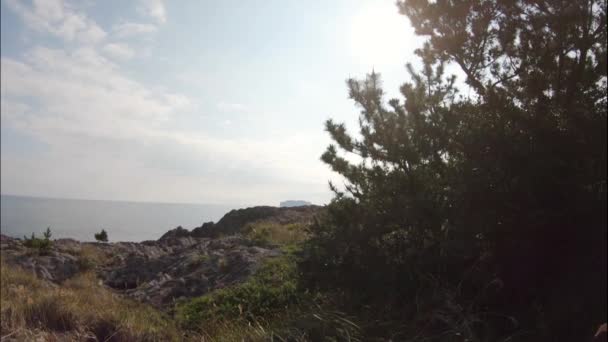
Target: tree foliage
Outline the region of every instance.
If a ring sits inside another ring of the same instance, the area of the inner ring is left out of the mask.
[[[416,52],[424,64],[420,71],[408,64],[410,80],[400,88],[403,99],[385,100],[379,75],[373,72],[363,80],[348,79],[349,96],[361,110],[359,135],[348,133],[344,125],[330,120],[325,125],[333,141],[321,159],[346,179],[344,190],[330,184],[336,195],[326,215],[314,227],[302,267],[314,286],[338,286],[346,291],[403,308],[427,290],[430,278],[458,289],[463,301],[473,297],[480,309],[489,307],[519,319],[519,328],[546,339],[575,340],[590,334],[593,326],[606,318],[606,103],[606,1],[521,0],[517,1],[453,0],[402,0],[397,3],[400,12],[408,16],[418,35],[429,37],[423,48]],[[457,65],[466,75],[466,89],[456,87],[455,77],[445,73],[447,64]]]
[[[107,232],[103,229],[102,228],[101,232],[97,233],[94,234],[95,239],[98,241],[103,242],[107,242],[108,240],[108,236]]]
[[[34,232],[32,232],[31,237],[27,238],[24,234],[23,240],[23,244],[27,247],[32,249],[37,250],[40,255],[44,255],[48,254],[51,248],[52,244],[51,238],[52,234],[50,227],[46,227],[48,228],[43,232],[43,238],[38,238]]]

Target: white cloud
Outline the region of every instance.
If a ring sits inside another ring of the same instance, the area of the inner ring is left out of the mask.
[[[161,24],[165,23],[167,19],[166,14],[166,10],[164,5],[163,0],[140,0],[140,4],[137,10],[141,13],[152,18]]]
[[[131,59],[135,54],[134,50],[129,47],[128,45],[119,43],[111,43],[104,45],[103,50],[109,57],[122,61]]]
[[[237,103],[224,102],[220,102],[216,105],[217,109],[223,112],[243,112],[247,111],[247,106],[243,104]]]
[[[227,133],[218,138],[201,130],[187,130],[179,119],[193,113],[197,103],[187,96],[161,86],[143,83],[129,76],[121,67],[121,62],[133,57],[135,53],[131,46],[116,40],[156,32],[156,25],[127,22],[114,26],[109,37],[89,16],[58,0],[34,0],[33,5],[14,0],[5,0],[31,30],[61,38],[67,43],[63,48],[35,47],[25,51],[19,58],[3,56],[0,60],[1,119],[3,128],[15,130],[45,145],[45,150],[33,158],[2,146],[1,162],[1,184],[3,191],[22,194],[73,197],[116,199],[269,204],[304,194],[305,198],[320,203],[328,198],[325,180],[330,177],[329,171],[317,159],[325,144],[324,136],[295,136],[287,133],[282,137],[264,140],[244,138]],[[144,1],[140,10],[160,23],[166,22],[166,12],[162,1]],[[253,114],[251,108],[241,103],[221,102],[214,108],[225,112]],[[217,122],[213,129],[233,130],[243,123],[232,118]],[[190,76],[186,80],[200,82],[204,75]],[[136,55],[145,57],[141,50]],[[196,113],[200,118],[206,113]]]
[[[77,42],[87,44],[96,44],[106,37],[108,34],[84,13],[76,10],[61,0],[34,0],[31,7],[18,0],[6,0],[8,7],[20,16],[28,28],[38,32],[53,35],[69,42]]]
[[[39,47],[30,51],[23,62],[3,57],[1,61],[2,73],[1,77],[3,101],[7,99],[15,101],[27,97],[35,98],[45,113],[44,117],[34,119],[26,117],[21,118],[30,125],[30,129],[42,134],[51,134],[75,133],[112,138],[129,136],[135,132],[158,125],[167,120],[175,112],[175,108],[188,103],[184,97],[168,93],[159,93],[123,75],[116,65],[90,48],[80,48],[70,52]],[[143,120],[146,124],[142,126],[139,122]]]
[[[2,100],[0,103],[0,111],[1,115],[0,118],[3,126],[5,122],[15,122],[26,113],[30,110],[30,106],[26,104],[18,102],[6,100]]]
[[[165,97],[166,100],[172,107],[177,108],[182,108],[190,106],[192,102],[188,97],[181,94],[166,94]]]
[[[34,137],[50,147],[50,151],[34,159],[2,152],[2,187],[8,192],[28,194],[117,199],[239,203],[272,203],[291,196],[295,190],[303,194],[312,192],[325,193],[329,171],[317,160],[324,144],[321,137],[301,136],[287,136],[282,139],[255,140],[236,137],[216,138],[199,131],[189,132],[171,128],[176,116],[190,108],[192,100],[184,95],[143,84],[124,75],[117,64],[97,53],[95,49],[84,47],[70,51],[37,47],[29,51],[22,60],[4,57],[0,60],[3,112],[1,124]],[[41,170],[35,165],[46,165]]]
[[[157,31],[157,26],[150,24],[137,23],[131,22],[125,22],[113,26],[112,32],[116,37],[121,38],[126,38],[140,35],[144,35],[154,33]]]

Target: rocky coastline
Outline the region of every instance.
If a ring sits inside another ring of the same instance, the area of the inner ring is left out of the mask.
[[[262,206],[230,211],[216,223],[208,222],[190,231],[180,227],[170,230],[157,240],[138,242],[116,242],[112,243],[82,242],[71,239],[55,239],[47,251],[39,253],[27,247],[22,239],[0,235],[0,246],[2,262],[31,272],[51,286],[55,286],[83,271],[93,271],[104,286],[115,292],[167,311],[178,301],[200,296],[210,291],[243,282],[254,273],[263,260],[281,255],[279,247],[268,245],[260,246],[246,237],[245,231],[254,223],[310,224],[322,207],[317,206],[287,207],[282,208]]]

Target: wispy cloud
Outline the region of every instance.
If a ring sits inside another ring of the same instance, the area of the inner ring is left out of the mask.
[[[183,95],[154,91],[146,86],[123,75],[117,65],[99,54],[94,49],[83,47],[70,52],[59,49],[52,49],[40,47],[30,50],[24,62],[2,57],[1,63],[3,99],[14,101],[28,97],[34,97],[46,113],[45,118],[33,118],[26,116],[19,118],[23,123],[27,123],[32,130],[38,133],[52,133],[45,130],[63,131],[98,136],[114,137],[128,136],[147,127],[152,127],[168,119],[178,107],[182,107],[189,102]]]
[[[261,139],[246,138],[228,134],[216,135],[208,129],[186,129],[178,124],[179,118],[195,112],[195,99],[171,89],[170,85],[139,80],[125,66],[124,62],[135,56],[145,60],[145,54],[134,48],[126,38],[154,34],[168,18],[162,1],[142,1],[139,10],[154,20],[155,24],[143,24],[127,21],[112,27],[107,33],[87,14],[60,0],[37,0],[33,3],[5,0],[11,10],[18,14],[29,29],[28,34],[51,35],[63,39],[64,45],[34,43],[18,55],[2,56],[0,62],[2,128],[16,131],[49,147],[34,158],[2,147],[1,179],[3,191],[35,195],[49,195],[115,199],[240,203],[256,203],[293,197],[294,193],[317,194],[316,202],[324,200],[325,180],[329,178],[329,171],[318,163],[318,154],[324,145],[323,134],[313,137],[309,134]],[[242,103],[226,101],[210,105],[209,110],[253,115],[253,109]],[[214,129],[232,130],[240,126],[237,118],[227,117],[215,122]],[[199,81],[204,75],[197,75],[193,81]]]
[[[329,173],[317,164],[320,137],[300,136],[285,137],[279,144],[272,139],[262,140],[211,137],[202,132],[188,132],[171,128],[171,122],[192,104],[192,100],[184,95],[151,87],[125,76],[118,65],[87,46],[70,51],[39,47],[29,51],[23,60],[4,57],[0,60],[2,92],[2,127],[11,127],[50,146],[51,151],[33,160],[8,153],[2,155],[2,185],[6,192],[17,186],[20,193],[34,194],[41,189],[47,193],[89,197],[143,200],[154,198],[178,201],[199,201],[233,203],[258,203],[282,196],[290,197],[297,188],[302,194],[316,191],[322,193]],[[34,106],[26,101],[31,98],[36,99]],[[223,127],[232,127],[227,121]],[[36,165],[45,165],[44,170]]]
[[[247,111],[248,107],[246,105],[239,103],[224,102],[220,102],[216,105],[217,109],[223,112],[237,112],[239,113]]]
[[[8,7],[20,16],[27,27],[38,32],[43,33],[50,34],[70,42],[75,41],[80,43],[93,44],[103,40],[108,34],[84,13],[76,10],[61,0],[38,0],[33,2],[32,6],[28,6],[17,0],[6,0]]]
[[[109,57],[122,61],[131,59],[135,55],[135,51],[125,44],[117,43],[111,43],[104,45],[103,50]]]
[[[112,33],[118,38],[126,38],[143,35],[151,34],[157,32],[158,28],[154,24],[149,24],[130,22],[123,22],[112,27]]]
[[[162,0],[140,0],[140,5],[138,6],[138,10],[141,14],[146,15],[152,18],[161,24],[165,23],[167,21],[167,17],[166,10],[164,4]]]

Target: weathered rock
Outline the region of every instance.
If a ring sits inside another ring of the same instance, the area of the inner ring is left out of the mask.
[[[159,307],[173,304],[176,299],[199,296],[211,290],[243,281],[254,272],[264,258],[278,255],[279,251],[250,246],[247,240],[237,236],[233,236],[213,240],[209,239],[194,239],[195,243],[186,247],[172,250],[166,249],[167,253],[160,256],[152,256],[132,253],[127,256],[123,265],[104,272],[102,276],[105,284],[117,290],[125,291],[127,295],[139,300],[148,302]],[[174,239],[173,245],[182,239]],[[161,245],[166,240],[159,240]]]
[[[203,295],[208,291],[244,281],[253,273],[265,258],[280,255],[278,250],[257,247],[251,245],[250,241],[239,236],[232,236],[215,239],[184,237],[167,237],[158,241],[106,243],[81,243],[74,240],[55,240],[47,255],[41,255],[35,250],[25,247],[20,239],[1,236],[1,244],[2,260],[8,264],[19,266],[34,273],[40,278],[53,283],[59,283],[73,276],[82,270],[83,246],[95,250],[95,255],[105,256],[93,269],[105,285],[117,291],[140,301],[149,303],[160,308],[170,308],[175,300]]]
[[[235,210],[231,211],[225,215],[216,223],[209,222],[204,224],[200,227],[196,228],[191,231],[191,236],[196,237],[215,237],[228,235],[238,233],[243,233],[247,226],[253,223],[262,222],[270,222],[283,224],[298,223],[302,223],[307,224],[312,222],[315,215],[319,213],[323,207],[311,205],[310,206],[288,207],[282,207],[260,206]]]
[[[190,236],[190,232],[179,225],[178,227],[174,228],[175,229],[170,230],[161,236],[160,240],[172,239]]]
[[[169,231],[156,241],[105,243],[80,242],[70,239],[54,240],[50,250],[42,256],[35,250],[25,247],[22,240],[0,235],[0,248],[3,262],[29,270],[50,283],[59,283],[85,269],[95,271],[106,286],[135,299],[163,308],[170,308],[175,300],[203,295],[209,291],[244,281],[257,269],[263,260],[280,254],[279,249],[257,247],[240,235],[252,223],[267,222],[283,224],[296,223],[310,223],[322,207],[307,206],[291,208],[256,207],[231,211],[216,223],[208,222],[190,232],[180,226]]]
[[[9,264],[14,264],[18,265],[24,269],[32,272],[42,279],[54,282],[60,282],[71,277],[80,271],[78,260],[75,256],[60,250],[60,248],[54,247],[46,253],[41,254],[24,246],[21,240],[12,238],[2,235],[0,247],[2,254],[2,260]]]

